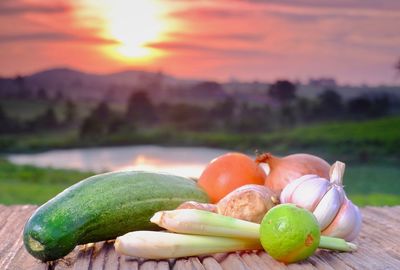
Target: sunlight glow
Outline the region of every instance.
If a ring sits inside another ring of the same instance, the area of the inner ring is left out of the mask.
[[[148,42],[154,40],[156,40],[162,29],[162,23],[158,17],[157,19],[157,6],[155,2],[150,0],[137,0],[131,1],[110,1],[114,4],[110,6],[108,14],[110,34],[122,44],[116,49],[123,55],[129,57],[141,57],[149,55],[150,53],[149,49],[143,46]]]
[[[145,155],[138,155],[131,165],[119,167],[118,170],[124,171],[135,170],[140,170],[157,172],[161,172],[184,176],[184,177],[199,178],[206,165],[200,162],[191,163],[189,162],[185,163],[170,161],[149,157]]]
[[[116,58],[122,61],[132,60],[133,59],[139,62],[145,62],[149,58],[153,58],[156,54],[155,50],[145,46],[150,42],[159,41],[163,32],[165,32],[168,27],[167,23],[162,17],[165,8],[162,3],[156,0],[86,0],[86,3],[95,8],[97,15],[100,15],[103,21],[103,35],[118,42],[119,44],[106,48],[106,52]]]

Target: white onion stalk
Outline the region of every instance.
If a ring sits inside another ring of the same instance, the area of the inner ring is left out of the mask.
[[[204,255],[216,253],[237,251],[246,250],[256,250],[263,249],[258,239],[243,239],[209,236],[180,234],[165,232],[143,231],[134,231],[126,234],[117,238],[115,244],[115,248],[118,253],[129,256],[140,257],[148,259],[162,259]]]
[[[259,224],[234,218],[202,210],[190,209],[178,209],[180,210],[164,211],[160,211],[154,214],[154,216],[149,220],[161,227],[173,232],[190,234],[205,235],[239,238],[254,239],[258,239],[259,235]]]

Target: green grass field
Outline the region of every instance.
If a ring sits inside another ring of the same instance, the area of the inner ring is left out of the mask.
[[[399,157],[400,141],[400,117],[388,117],[374,120],[355,122],[343,122],[319,124],[311,126],[297,128],[284,132],[268,134],[264,137],[265,141],[270,144],[280,145],[285,148],[296,147],[296,148],[323,149],[328,150],[331,154],[351,155],[358,152],[364,151],[372,155],[389,155]]]
[[[7,161],[0,160],[0,204],[42,204],[69,186],[93,174],[89,172],[81,172],[69,170],[50,169],[24,165],[14,165]],[[350,198],[359,206],[372,205],[378,206],[389,205],[400,205],[400,168],[394,166],[374,165],[369,166],[365,165],[349,165],[344,179],[345,189]]]
[[[7,161],[0,159],[0,204],[42,204],[72,184],[93,174],[93,173],[68,170],[41,168],[25,165],[22,166],[13,164]]]

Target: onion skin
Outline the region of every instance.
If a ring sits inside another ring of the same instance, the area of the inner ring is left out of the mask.
[[[282,158],[276,157],[269,153],[264,153],[256,157],[256,162],[261,163],[266,163],[269,165],[270,171],[266,178],[265,185],[279,195],[286,185],[304,175],[310,174],[314,174],[324,178],[329,179],[330,165],[324,160],[316,156],[302,153],[289,155]]]

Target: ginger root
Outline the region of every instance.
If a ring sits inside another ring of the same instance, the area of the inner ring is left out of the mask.
[[[249,184],[238,188],[227,195],[216,204],[199,203],[193,201],[185,202],[176,209],[194,209],[203,210],[220,214],[252,222],[260,223],[266,212],[278,203],[277,195],[267,187],[261,185]]]

